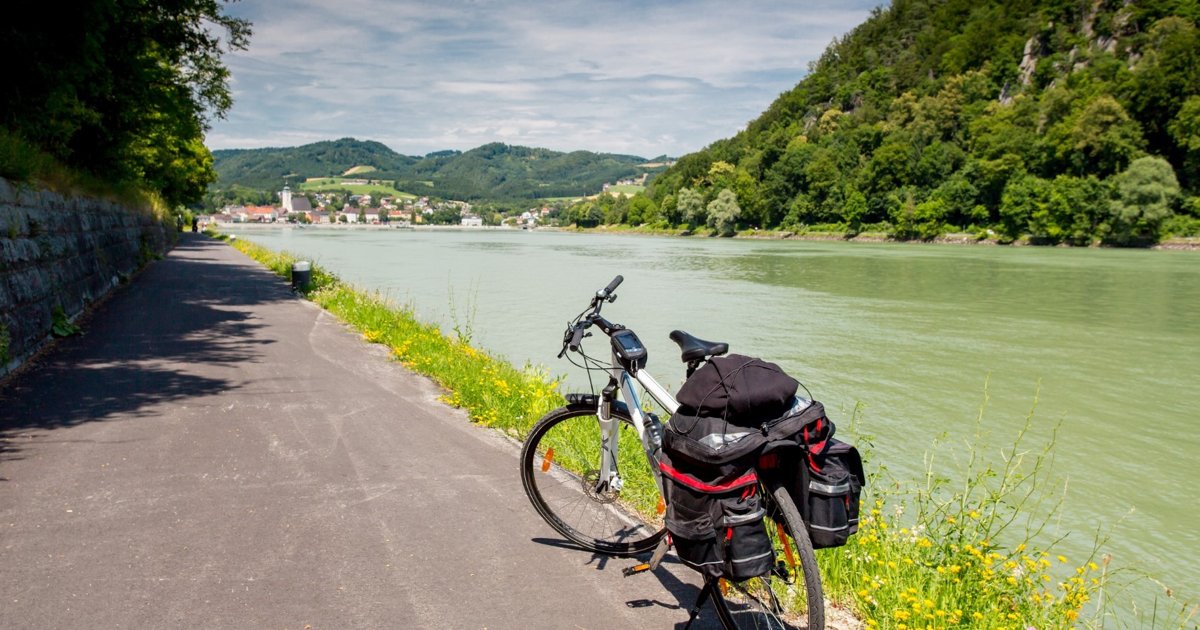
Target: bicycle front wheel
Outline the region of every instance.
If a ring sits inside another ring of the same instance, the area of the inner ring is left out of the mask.
[[[823,591],[814,551],[801,516],[786,488],[778,482],[767,482],[764,486],[770,498],[767,517],[764,522],[774,543],[778,565],[772,573],[740,582],[721,580],[711,587],[712,601],[723,626],[729,630],[763,629],[784,630],[803,628],[822,630],[825,626]]]
[[[632,555],[651,550],[664,534],[660,496],[649,461],[630,417],[614,405],[612,418],[618,422],[617,472],[619,481],[615,486],[600,478],[601,452],[602,447],[600,426],[594,405],[574,404],[551,411],[534,426],[524,443],[521,456],[521,474],[525,492],[539,513],[558,533],[587,550],[615,555]]]

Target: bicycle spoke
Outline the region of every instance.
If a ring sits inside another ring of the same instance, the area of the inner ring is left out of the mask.
[[[561,409],[550,414],[533,429],[524,450],[523,478],[527,493],[547,522],[569,539],[588,549],[618,553],[634,553],[651,549],[661,536],[661,518],[655,515],[658,494],[651,469],[635,430],[626,416],[617,417],[617,454],[612,477],[602,479],[600,425],[593,409]],[[617,479],[621,480],[620,490],[613,490]],[[647,516],[654,524],[646,525]]]

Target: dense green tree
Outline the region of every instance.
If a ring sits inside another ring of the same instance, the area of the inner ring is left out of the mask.
[[[944,232],[944,221],[948,213],[946,205],[941,199],[932,199],[919,203],[915,201],[914,196],[910,193],[905,195],[902,199],[896,198],[890,214],[893,226],[893,235],[902,239],[908,239],[931,240]]]
[[[1188,98],[1200,94],[1200,29],[1196,28],[1196,16],[1166,15],[1153,22],[1145,36],[1136,40],[1138,58],[1131,73],[1124,75],[1125,83],[1119,88],[1129,103],[1131,111],[1145,130],[1145,136],[1157,153],[1172,159],[1176,165],[1181,165],[1179,150],[1172,141],[1169,127]]]
[[[1079,175],[1090,173],[1105,177],[1116,173],[1125,168],[1132,159],[1141,153],[1144,142],[1139,124],[1130,118],[1118,101],[1109,95],[1100,95],[1089,102],[1074,115],[1065,120],[1052,131],[1051,136],[1059,143],[1055,147],[1055,155],[1064,169]]]
[[[31,4],[19,19],[6,19],[0,27],[0,57],[30,61],[10,64],[0,102],[0,125],[44,150],[67,165],[111,181],[124,182],[159,191],[169,204],[197,202],[216,175],[202,137],[212,116],[223,116],[232,103],[228,85],[229,72],[221,62],[223,51],[246,47],[250,33],[249,22],[226,15],[219,0],[180,0],[166,4],[144,0],[99,0],[62,7],[53,3]]]
[[[842,214],[851,231],[856,232],[861,228],[861,225],[869,210],[866,198],[864,194],[851,184],[847,186],[844,193],[845,203]]]
[[[732,236],[735,232],[736,223],[742,211],[738,203],[737,196],[731,189],[725,188],[718,194],[716,198],[707,205],[708,224],[715,229],[719,236]]]
[[[1171,207],[1181,192],[1173,169],[1167,161],[1159,157],[1147,156],[1133,161],[1128,169],[1114,178],[1115,196],[1111,205],[1113,229],[1111,235],[1112,240],[1120,243],[1156,241],[1163,221],[1171,214]]]
[[[660,215],[657,207],[651,198],[643,194],[639,193],[631,199],[627,216],[627,221],[630,225],[655,224],[660,220]]]
[[[678,191],[676,203],[680,214],[683,221],[693,226],[697,226],[705,224],[706,220],[706,213],[703,195],[699,192],[688,188],[683,188]]]
[[[1000,220],[1000,232],[1011,239],[1016,239],[1026,231],[1033,216],[1041,211],[1048,194],[1048,182],[1033,175],[1021,174],[1009,180],[1004,189],[999,210]]]
[[[1191,96],[1185,101],[1177,115],[1167,127],[1172,138],[1183,155],[1181,162],[1183,167],[1180,171],[1184,184],[1194,189],[1200,185],[1200,96]]]

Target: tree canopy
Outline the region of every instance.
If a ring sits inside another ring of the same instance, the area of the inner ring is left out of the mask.
[[[198,202],[208,184],[215,179],[211,154],[202,142],[210,120],[224,115],[232,104],[228,83],[229,72],[220,59],[224,51],[247,47],[251,31],[249,22],[228,16],[219,0],[93,0],[85,2],[29,4],[20,19],[8,19],[0,27],[0,47],[4,59],[11,60],[0,100],[0,126],[72,168],[115,183],[126,183],[157,192],[171,205]]]
[[[1196,197],[1200,192],[1200,7],[1195,0],[895,0],[844,37],[833,42],[805,77],[737,135],[682,158],[654,181],[651,195],[671,223],[703,224],[708,206],[727,190],[736,194],[739,227],[802,229],[811,225],[853,233],[863,229],[883,230],[899,238],[931,238],[952,229],[1082,244],[1102,240],[1121,244],[1156,240],[1168,224],[1200,232]]]

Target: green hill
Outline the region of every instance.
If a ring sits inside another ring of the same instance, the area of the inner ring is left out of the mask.
[[[367,176],[373,180],[395,182],[395,188],[416,194],[463,200],[508,200],[574,196],[595,193],[604,183],[664,169],[660,167],[642,167],[647,161],[642,157],[579,151],[567,153],[494,143],[466,151],[440,151],[421,158],[400,155],[380,143],[347,138],[290,148],[214,151],[214,165],[218,175],[213,196],[237,186],[266,190],[278,190],[286,178],[293,184],[311,177],[334,177],[353,170],[364,173],[364,167],[373,167]]]
[[[348,171],[368,166],[380,170],[398,170],[420,159],[401,155],[381,143],[344,138],[336,141],[324,141],[293,148],[232,149],[213,151],[214,167],[219,175],[213,189],[229,189],[236,186],[268,191],[279,190],[284,184],[285,177],[293,185],[309,177],[337,177]],[[377,178],[378,173],[372,173],[371,178]]]
[[[459,199],[526,199],[574,196],[595,193],[604,183],[641,174],[646,160],[636,156],[594,153],[585,151],[565,153],[542,149],[492,143],[462,153],[444,154],[428,157],[414,164],[405,172],[396,174],[405,190],[419,190],[420,182],[432,182],[432,187],[440,196]]]
[[[655,181],[653,196],[670,223],[703,223],[708,205],[726,188],[736,194],[739,227],[794,228],[822,224],[848,230],[881,229],[903,238],[928,238],[949,230],[995,231],[1010,238],[1026,235],[1045,242],[1148,242],[1167,232],[1190,233],[1200,228],[1200,28],[1200,4],[1194,0],[896,0],[828,48],[803,81],[782,95],[741,133],[684,157]]]

